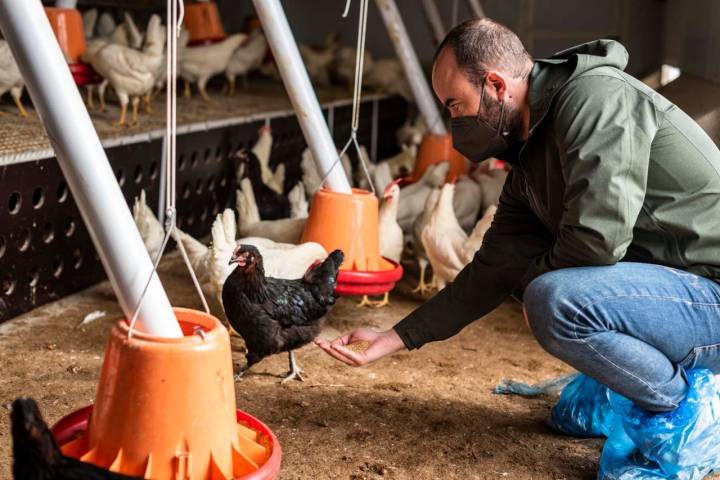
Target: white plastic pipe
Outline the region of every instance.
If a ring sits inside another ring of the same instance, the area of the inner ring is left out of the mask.
[[[394,0],[376,0],[377,5],[385,24],[389,36],[393,44],[398,58],[403,66],[406,77],[410,85],[414,98],[430,132],[434,134],[446,134],[447,132],[439,110],[408,34],[399,11]]]
[[[435,45],[439,45],[444,38],[446,33],[440,13],[434,0],[422,0],[423,8],[428,22],[431,28],[435,43]]]
[[[467,0],[468,5],[471,10],[476,17],[484,18],[486,16],[480,0]]]
[[[41,118],[62,170],[125,315],[130,319],[152,270],[152,264],[83,102],[39,0],[0,0],[0,28],[10,47],[21,71],[34,105]],[[157,274],[153,274],[138,320],[138,329],[150,334],[163,337],[181,337],[182,333]]]
[[[351,193],[351,186],[339,161],[337,151],[301,57],[284,11],[279,0],[253,0],[254,6],[260,20],[281,76],[308,145],[322,177],[330,170],[325,182],[329,189],[341,193]]]

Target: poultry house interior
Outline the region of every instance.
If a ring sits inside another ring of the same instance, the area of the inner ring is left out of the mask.
[[[438,45],[453,26],[482,15],[512,30],[534,59],[602,38],[621,43],[629,54],[625,71],[684,110],[715,143],[719,142],[720,78],[712,45],[719,41],[718,8],[711,0],[697,0],[693,9],[686,0],[476,0],[353,0],[344,18],[345,2],[326,0],[184,0],[185,19],[174,40],[177,50],[175,172],[167,177],[168,66],[166,2],[158,0],[28,0],[42,5],[113,176],[151,261],[161,257],[156,271],[172,306],[210,312],[229,339],[232,369],[227,374],[237,409],[261,421],[283,449],[280,470],[263,478],[299,479],[591,479],[597,476],[604,439],[561,436],[546,423],[560,390],[544,387],[577,371],[538,344],[517,298],[506,295],[493,310],[448,339],[429,343],[419,350],[401,349],[373,363],[350,367],[372,344],[361,336],[344,337],[351,331],[387,332],[463,275],[493,230],[516,167],[497,153],[472,162],[451,148],[456,134],[453,101],[438,98],[433,71]],[[82,190],[71,180],[31,84],[25,77],[10,31],[3,31],[0,47],[0,406],[0,479],[143,478],[149,467],[122,470],[120,459],[97,466],[73,458],[76,441],[60,440],[54,425],[98,400],[97,394],[112,333],[126,313],[100,250],[95,228],[87,222]],[[292,93],[303,89],[287,83],[286,58],[259,14],[262,3],[282,6],[329,137],[339,152],[354,134],[359,148],[349,148],[326,170],[305,117]],[[331,191],[328,173],[340,170],[358,196],[350,208],[321,210],[318,194]],[[423,99],[402,55],[397,54],[394,34],[407,35],[431,100]],[[362,94],[354,103],[359,11],[368,4]],[[167,234],[167,178],[175,179],[176,229]],[[399,9],[405,33],[389,32],[383,17],[389,3]],[[498,395],[509,378],[533,387],[533,395]],[[446,147],[431,151],[429,137],[444,138]],[[329,343],[343,338],[340,353],[328,355]],[[258,441],[270,462],[270,437]],[[501,115],[492,139],[505,137]],[[440,117],[428,125],[428,108]],[[190,336],[211,334],[198,327]],[[55,112],[70,123],[73,115]],[[231,478],[216,472],[206,478]]]

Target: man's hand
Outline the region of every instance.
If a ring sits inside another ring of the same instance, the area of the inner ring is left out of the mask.
[[[331,342],[318,338],[314,342],[331,356],[351,366],[361,366],[370,363],[383,357],[405,348],[403,341],[396,332],[392,329],[382,332],[377,332],[367,328],[359,328],[344,335]],[[369,343],[368,348],[361,352],[354,351],[346,347],[347,345],[363,341]]]

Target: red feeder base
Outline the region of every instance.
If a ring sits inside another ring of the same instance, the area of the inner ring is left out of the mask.
[[[391,264],[391,268],[387,270],[375,271],[340,270],[337,280],[336,289],[336,293],[343,296],[376,295],[381,295],[393,289],[397,281],[401,280],[403,273],[403,268],[399,263],[383,258],[387,262]]]
[[[80,87],[92,84],[96,84],[101,82],[102,78],[94,71],[90,65],[83,63],[78,63],[74,64],[69,64],[70,71],[77,86]]]
[[[238,409],[235,414],[238,422],[258,432],[268,440],[272,447],[272,453],[266,462],[256,471],[236,478],[235,480],[264,480],[277,478],[280,470],[282,453],[280,445],[276,437],[270,429],[262,422],[249,414]],[[70,442],[87,431],[89,421],[94,405],[90,405],[71,413],[57,422],[51,429],[54,437],[60,447]]]

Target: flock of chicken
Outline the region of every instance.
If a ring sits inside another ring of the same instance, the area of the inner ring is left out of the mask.
[[[120,115],[116,125],[133,125],[137,123],[138,111],[141,101],[148,113],[152,111],[151,102],[154,96],[163,89],[166,81],[166,55],[165,50],[166,30],[157,14],[151,17],[143,33],[127,11],[119,25],[109,13],[98,14],[98,9],[84,11],[83,18],[87,47],[81,59],[101,77],[100,84],[87,86],[87,105],[90,110],[95,109],[94,92],[98,90],[100,111],[106,111],[105,95],[108,85],[115,91],[120,107]],[[248,34],[234,33],[218,43],[188,46],[188,32],[183,29],[178,40],[178,74],[184,81],[183,96],[191,98],[191,84],[196,84],[202,100],[211,101],[206,88],[209,80],[217,75],[225,75],[226,83],[223,93],[234,94],[237,75],[241,76],[246,87],[248,75],[257,71],[271,78],[279,79],[277,68],[273,61],[267,60],[268,42],[259,28]],[[341,46],[339,34],[330,34],[322,48],[300,44],[299,48],[309,74],[315,85],[323,87],[336,83],[353,86],[356,49],[349,47]],[[398,94],[410,100],[410,90],[399,62],[394,59],[374,59],[370,53],[365,52],[365,85],[388,94]],[[22,116],[27,114],[20,100],[24,86],[22,77],[6,41],[0,39],[0,97],[9,90]],[[131,119],[127,120],[128,105],[131,109]]]

